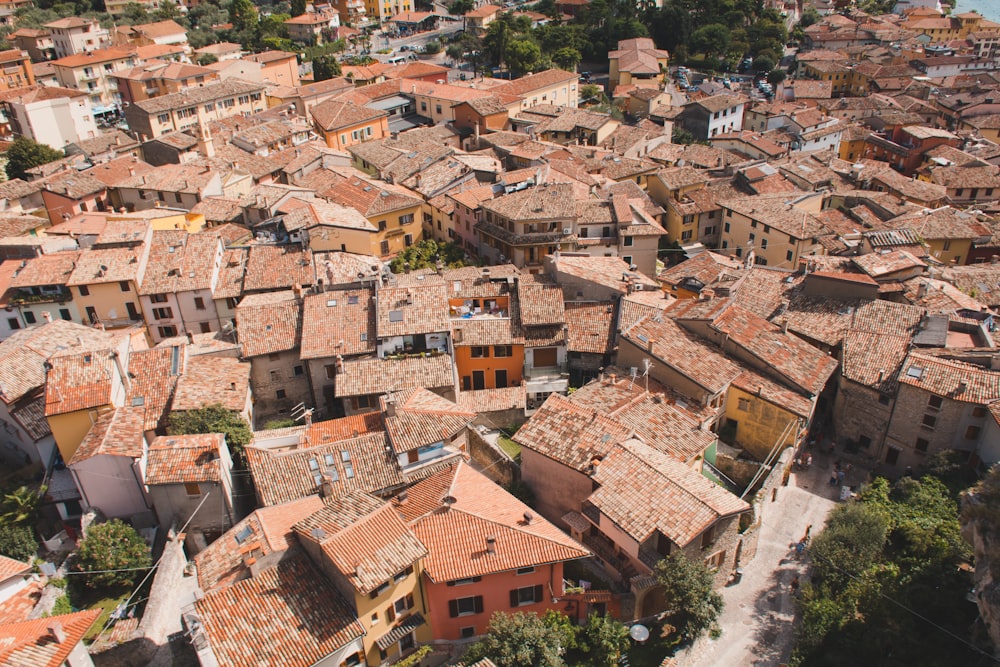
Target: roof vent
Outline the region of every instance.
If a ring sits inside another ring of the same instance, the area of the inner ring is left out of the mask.
[[[488,536],[486,539],[486,552],[490,554],[496,554],[496,537],[492,536]]]

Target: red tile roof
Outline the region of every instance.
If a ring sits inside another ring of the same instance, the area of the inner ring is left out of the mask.
[[[364,629],[349,606],[338,591],[303,553],[256,574],[254,577],[208,593],[194,605],[213,653],[220,664],[236,667],[257,667],[262,664],[279,665],[286,667],[306,667],[316,664],[332,653],[363,636]]]
[[[59,415],[81,410],[111,405],[112,392],[116,373],[116,363],[110,350],[100,350],[91,352],[69,352],[50,358],[51,367],[46,378],[46,416]]]
[[[86,610],[68,614],[10,623],[0,625],[0,663],[12,667],[58,667],[63,664],[101,614],[101,610]],[[57,626],[65,636],[62,640],[57,640],[50,629]]]
[[[120,407],[101,415],[90,429],[67,464],[71,466],[98,455],[122,456],[137,459],[141,458],[144,452],[143,430],[144,432],[144,408]]]
[[[475,418],[476,414],[464,410],[449,400],[422,388],[414,388],[381,396],[382,409],[385,414],[385,426],[393,449],[398,453],[406,452],[447,440],[459,433]]]
[[[427,547],[429,554],[424,560],[424,571],[433,582],[440,582],[485,575],[590,556],[586,549],[546,520],[537,516],[525,505],[465,463],[461,462],[416,484],[408,490],[406,504],[397,506],[410,521],[415,535]],[[494,553],[487,552],[487,537],[495,538]],[[444,496],[450,497],[448,507],[441,504]]]
[[[174,484],[206,482],[220,483],[222,472],[220,468],[220,451],[226,446],[224,434],[199,434],[189,435],[159,436],[149,446],[146,474],[146,485]]]
[[[374,291],[370,286],[329,291],[305,297],[303,304],[303,325],[302,346],[300,355],[301,359],[328,358],[340,355],[344,356],[374,353],[376,349]]]
[[[366,595],[425,556],[428,552],[403,521],[398,512],[389,504],[364,492],[355,490],[326,502],[325,506],[294,526],[299,539],[319,544],[323,553],[360,594]]]
[[[247,358],[294,349],[300,345],[302,328],[301,315],[301,300],[291,291],[247,295],[236,308],[237,333],[242,347],[242,357]]]
[[[983,404],[1000,399],[1000,372],[987,369],[976,365],[943,358],[919,352],[911,352],[903,363],[898,378],[899,383],[919,388],[936,395],[960,402]]]

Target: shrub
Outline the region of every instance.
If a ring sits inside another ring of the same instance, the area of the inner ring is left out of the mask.
[[[115,519],[106,523],[92,526],[81,543],[76,553],[76,566],[81,571],[91,573],[86,576],[87,585],[92,588],[123,586],[131,585],[142,571],[151,565],[150,549],[133,527]]]
[[[36,557],[39,546],[35,538],[33,529],[29,526],[23,525],[2,525],[0,529],[0,554],[15,559],[29,562]]]

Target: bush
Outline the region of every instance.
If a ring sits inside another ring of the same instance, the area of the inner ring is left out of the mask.
[[[33,529],[29,526],[23,525],[2,525],[0,529],[0,554],[18,560],[31,562],[36,556],[39,546],[35,538]]]
[[[235,461],[242,461],[242,450],[253,439],[249,424],[239,415],[220,404],[212,404],[199,409],[172,413],[168,423],[168,434],[174,435],[221,433],[225,435],[226,443]]]
[[[283,419],[276,419],[267,421],[262,428],[265,430],[269,430],[293,427],[298,425],[298,421],[288,418]]]
[[[132,526],[115,519],[106,523],[91,526],[76,553],[76,566],[79,571],[91,573],[86,576],[87,585],[92,588],[123,586],[131,585],[144,570],[151,566],[150,548]]]
[[[67,595],[65,594],[56,599],[51,612],[48,616],[57,616],[72,613],[73,609],[70,601]]]
[[[423,52],[427,55],[434,55],[441,52],[442,48],[441,43],[435,40],[433,40],[426,43]]]
[[[36,142],[29,138],[21,136],[15,140],[6,153],[7,159],[6,172],[9,179],[24,178],[28,169],[55,161],[64,157],[64,153],[47,145]]]

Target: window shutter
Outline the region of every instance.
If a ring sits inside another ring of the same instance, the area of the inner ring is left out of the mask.
[[[543,585],[536,585],[534,588],[534,602],[538,603],[543,601]]]
[[[475,613],[479,614],[483,612],[484,610],[483,600],[483,596],[479,595],[474,597],[474,603]]]
[[[394,622],[396,614],[395,613],[394,607],[390,605],[387,609],[386,614],[388,624]]]
[[[457,600],[449,600],[449,613],[452,618],[458,617],[459,614],[458,609],[458,604]]]
[[[519,600],[518,597],[518,589],[514,589],[510,591],[510,606],[515,609],[518,605]]]
[[[410,609],[414,607],[414,598],[412,594],[408,594],[406,597],[406,609]]]

